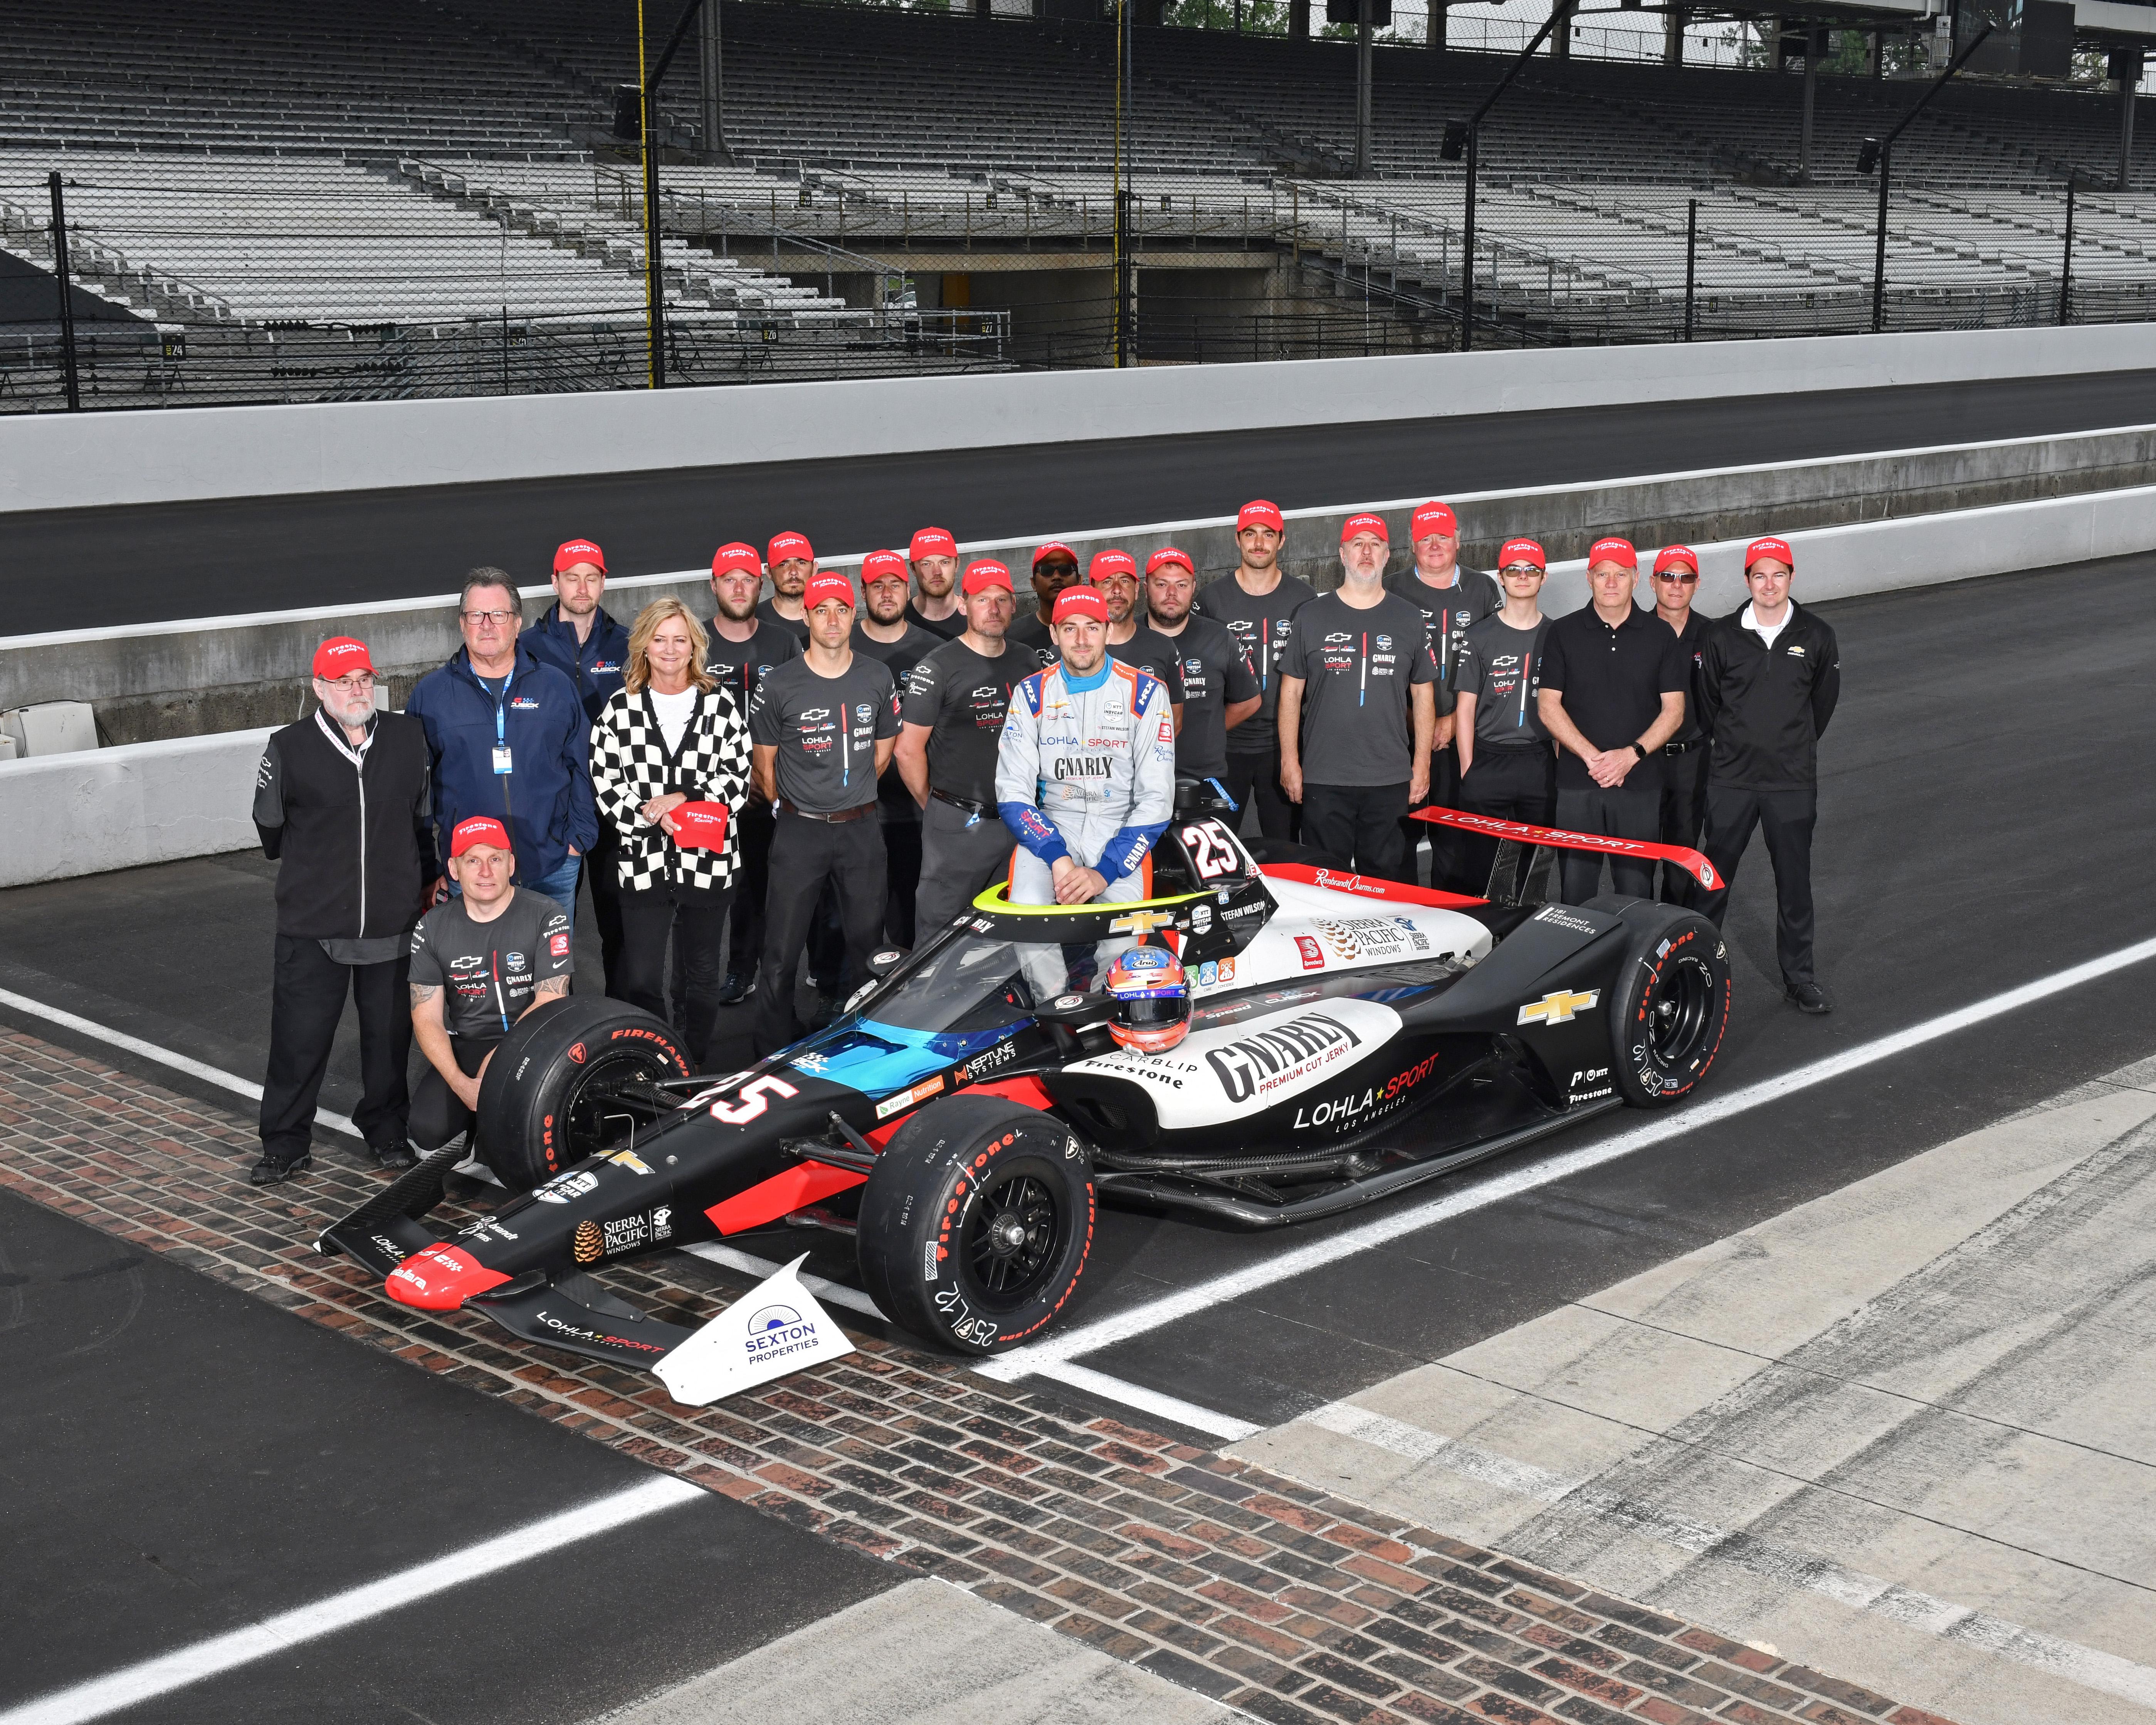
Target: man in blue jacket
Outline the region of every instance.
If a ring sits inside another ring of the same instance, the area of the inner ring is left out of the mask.
[[[629,633],[601,606],[607,576],[602,548],[589,539],[574,539],[560,545],[553,557],[552,585],[557,598],[521,635],[519,644],[541,662],[561,670],[575,685],[588,721],[594,722],[606,703],[623,685]],[[594,922],[599,934],[607,989],[611,993],[622,938],[616,850],[610,824],[600,821],[595,844],[585,854],[582,876],[591,895]]]
[[[483,567],[467,575],[459,603],[463,649],[416,685],[406,710],[424,722],[432,757],[435,821],[441,835],[470,816],[492,816],[510,829],[522,884],[545,894],[572,916],[581,856],[596,840],[597,819],[588,767],[588,721],[573,683],[560,670],[542,663],[518,643],[521,598],[506,572]]]

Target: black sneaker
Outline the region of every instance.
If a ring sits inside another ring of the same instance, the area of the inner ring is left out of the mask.
[[[747,975],[738,972],[729,972],[717,998],[717,1004],[723,1005],[736,1005],[752,996],[756,989],[756,981],[753,973]]]
[[[265,1153],[249,1172],[249,1179],[250,1185],[260,1187],[280,1183],[297,1174],[309,1171],[312,1166],[311,1154],[304,1153],[298,1157],[283,1161]]]
[[[1807,1014],[1821,1015],[1832,1013],[1832,1003],[1825,993],[1815,982],[1789,983],[1785,985],[1785,998]]]
[[[366,1156],[377,1168],[399,1173],[415,1166],[418,1159],[407,1142],[398,1141],[385,1145],[367,1147]]]

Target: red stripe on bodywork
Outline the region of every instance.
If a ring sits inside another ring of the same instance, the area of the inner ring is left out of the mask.
[[[737,1234],[760,1227],[833,1194],[866,1183],[865,1174],[808,1160],[775,1175],[706,1209],[706,1214],[723,1235]]]
[[[1435,890],[1424,889],[1386,880],[1306,864],[1276,863],[1260,865],[1261,875],[1308,884],[1358,897],[1442,907],[1453,907],[1484,904],[1486,900]]]
[[[1053,1108],[1053,1101],[1036,1077],[1030,1075],[1022,1076],[970,1086],[961,1093],[970,1096],[989,1095],[1001,1096],[1025,1106],[1045,1111]]]
[[[1599,834],[1592,834],[1511,821],[1433,805],[1412,811],[1410,817],[1519,843],[1667,861],[1684,869],[1705,888],[1717,891],[1725,886],[1710,860],[1696,849]]]

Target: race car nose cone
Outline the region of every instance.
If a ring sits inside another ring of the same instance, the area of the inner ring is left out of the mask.
[[[511,1280],[507,1274],[482,1266],[464,1249],[441,1243],[426,1247],[403,1261],[386,1280],[385,1291],[395,1301],[418,1309],[441,1312],[455,1310],[467,1299]]]

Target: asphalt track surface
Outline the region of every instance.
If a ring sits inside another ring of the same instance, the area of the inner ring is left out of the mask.
[[[554,547],[574,533],[598,540],[617,578],[705,566],[718,543],[798,528],[833,553],[898,544],[930,518],[968,542],[1069,532],[1086,523],[1122,525],[1230,516],[1252,495],[1293,509],[1438,492],[1453,494],[2101,429],[2147,421],[2156,372],[2142,372],[1651,404],[1103,442],[1070,443],[437,488],[9,515],[8,569],[0,584],[10,634],[432,595],[451,590],[469,567],[499,565],[528,583],[544,581]]]
[[[26,1529],[0,1623],[35,1607],[25,1659],[0,1661],[0,1704],[229,1627],[246,1614],[303,1602],[634,1479],[634,1464],[177,1269],[11,1199],[0,1199],[11,1282],[0,1287],[0,1364],[13,1391],[0,1417],[0,1464]],[[2156,824],[2156,616],[2144,598],[2156,557],[1823,606],[1843,644],[1844,701],[1825,745],[1817,870],[1821,973],[1840,1010],[1805,1019],[1776,998],[1769,870],[1757,845],[1739,872],[1731,921],[1736,1010],[1713,1085],[1729,1091],[2156,935],[2156,908],[2140,865]],[[1246,1420],[1269,1425],[1498,1332],[2148,1054],[2156,964],[2136,967],[1821,1086],[1085,1356],[1085,1365]],[[563,1562],[542,1562],[321,1644],[295,1668],[249,1666],[131,1717],[275,1717],[307,1696],[312,1717],[584,1717],[886,1584],[887,1574],[726,1503],[675,1510]],[[250,1077],[260,1072],[269,1004],[270,866],[234,856],[0,893],[0,985]],[[1254,1237],[1111,1212],[1073,1320],[1083,1322],[1354,1224],[1371,1212],[1328,1226]],[[15,1023],[187,1091],[198,1083],[10,1013]],[[357,1097],[356,1050],[346,1032],[325,1101],[346,1110]],[[1583,1145],[1633,1123],[1621,1114],[1558,1142]],[[741,1244],[773,1259],[800,1249],[791,1236]],[[597,986],[588,927],[579,940],[583,987]],[[812,1266],[851,1280],[842,1245]],[[574,1653],[551,1611],[574,1606]]]

